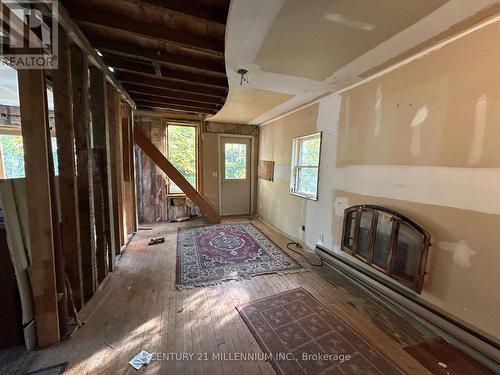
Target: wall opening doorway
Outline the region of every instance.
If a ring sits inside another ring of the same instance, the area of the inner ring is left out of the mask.
[[[252,143],[252,138],[221,136],[219,144],[219,157],[220,207],[220,213],[225,216],[232,215],[249,215],[251,211],[252,173],[251,167]]]

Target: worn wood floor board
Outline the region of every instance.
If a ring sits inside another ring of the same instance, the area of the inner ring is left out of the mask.
[[[169,224],[148,224],[153,230],[138,232],[131,241],[116,268],[80,314],[86,323],[71,339],[40,351],[31,369],[49,366],[68,360],[67,374],[136,374],[128,361],[141,350],[157,353],[205,353],[210,360],[213,354],[254,353],[262,351],[235,308],[237,304],[244,303],[302,286],[328,308],[349,324],[371,344],[398,363],[409,374],[429,374],[428,370],[402,348],[436,337],[434,333],[405,314],[391,310],[341,274],[326,267],[319,268],[310,266],[297,254],[287,252],[303,265],[307,272],[282,275],[273,274],[257,276],[247,280],[228,282],[212,287],[177,290],[175,280],[177,228],[185,226],[206,224],[203,220]],[[154,361],[142,372],[149,375],[170,374],[231,375],[275,374],[272,365],[263,361],[187,361],[166,359]],[[289,240],[258,221],[250,221],[284,250]],[[164,244],[147,247],[147,240],[160,235],[167,238]],[[232,217],[224,220],[228,222],[250,222],[244,219]]]

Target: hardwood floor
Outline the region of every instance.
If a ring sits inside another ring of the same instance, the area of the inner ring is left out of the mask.
[[[428,370],[402,348],[436,337],[431,331],[402,312],[392,310],[358,287],[342,275],[326,266],[319,268],[310,266],[294,253],[288,252],[310,271],[286,275],[269,274],[238,282],[232,281],[216,286],[178,291],[175,285],[176,235],[178,226],[200,225],[205,222],[201,220],[172,224],[146,224],[152,230],[141,230],[135,235],[119,262],[115,272],[108,277],[95,295],[79,314],[85,324],[72,338],[41,351],[31,369],[40,368],[68,361],[67,374],[115,374],[136,373],[127,362],[141,350],[156,353],[162,352],[164,356],[138,371],[145,374],[274,374],[271,364],[264,361],[234,361],[198,360],[198,353],[206,353],[210,358],[213,353],[257,353],[262,351],[236,310],[235,305],[301,286],[351,326],[381,352],[397,361],[400,367],[410,374],[430,374]],[[252,222],[285,250],[289,240],[257,221]],[[193,360],[167,358],[168,353],[194,353]],[[148,239],[160,236],[167,238],[164,244],[147,246]],[[232,218],[224,221],[244,221],[244,218]]]

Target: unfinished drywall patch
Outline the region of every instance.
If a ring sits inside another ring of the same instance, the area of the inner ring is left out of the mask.
[[[410,149],[410,153],[413,158],[415,158],[419,156],[421,152],[422,134],[422,124],[426,119],[428,115],[428,110],[426,106],[421,106],[417,111],[410,125],[411,130]]]
[[[495,145],[500,136],[500,127],[496,126],[500,121],[500,86],[496,84],[500,79],[500,71],[494,68],[500,64],[500,45],[490,42],[500,33],[500,22],[495,22],[402,67],[344,93],[339,131],[340,145],[337,162],[339,166],[367,164],[387,164],[462,167],[500,167],[500,156]],[[375,126],[372,104],[379,86],[383,85],[383,127],[378,138],[374,143],[372,134]],[[402,124],[411,124],[414,126],[402,126]]]
[[[374,137],[377,138],[380,136],[380,133],[382,125],[382,121],[383,107],[382,108],[383,100],[383,96],[382,87],[380,84],[377,86],[376,93],[376,100],[374,108],[375,113],[374,130]]]
[[[443,241],[439,241],[437,245],[440,248],[444,250],[449,251],[453,253],[453,260],[455,264],[461,267],[466,268],[471,268],[471,257],[477,254],[464,240],[460,240],[459,242],[455,243]]]
[[[487,121],[487,110],[488,104],[486,95],[481,95],[478,99],[476,103],[475,115],[474,128],[474,134],[468,161],[468,165],[475,165],[481,160],[483,153]]]
[[[350,205],[347,197],[339,197],[335,198],[335,215],[340,217],[343,218],[345,213],[345,210],[350,207]]]

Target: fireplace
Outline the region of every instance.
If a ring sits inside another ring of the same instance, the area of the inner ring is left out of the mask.
[[[356,205],[345,210],[342,241],[341,249],[391,278],[420,294],[424,279],[428,251],[430,244],[430,234],[410,219],[392,210],[382,207],[370,205]]]

